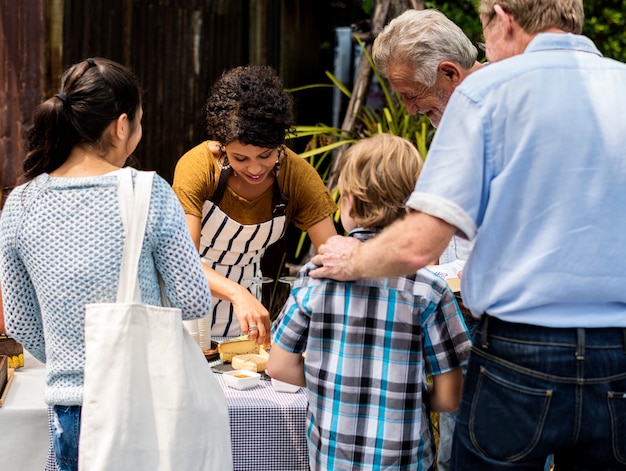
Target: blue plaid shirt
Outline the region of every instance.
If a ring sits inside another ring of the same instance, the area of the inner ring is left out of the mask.
[[[469,355],[470,339],[454,296],[443,279],[424,268],[412,276],[384,279],[362,279],[349,283],[323,279],[313,279],[307,275],[315,266],[308,263],[299,273],[289,298],[273,328],[273,341],[285,350],[296,353],[306,352],[305,373],[309,406],[309,424],[308,431],[311,470],[429,470],[434,460],[434,442],[431,432],[428,406],[423,399],[426,392],[425,375],[437,375],[458,367]],[[358,229],[349,234],[362,240],[374,237],[375,232]]]

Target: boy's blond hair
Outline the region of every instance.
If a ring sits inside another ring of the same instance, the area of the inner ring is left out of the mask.
[[[352,195],[352,207],[350,215],[359,226],[366,228],[385,227],[406,214],[404,203],[413,190],[422,167],[423,162],[415,146],[407,140],[398,136],[384,133],[372,136],[361,140],[354,144],[343,154],[338,166],[339,174],[337,188],[342,196]]]

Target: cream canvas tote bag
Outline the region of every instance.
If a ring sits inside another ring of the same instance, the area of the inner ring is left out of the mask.
[[[125,222],[126,237],[116,303],[87,305],[85,316],[85,335],[86,349],[84,399],[82,408],[79,450],[79,471],[179,471],[232,470],[232,463],[228,409],[224,394],[201,350],[183,326],[180,309],[141,304],[137,274],[151,194],[153,172],[138,172],[134,192],[130,169],[124,169],[120,172],[119,187],[120,211]]]

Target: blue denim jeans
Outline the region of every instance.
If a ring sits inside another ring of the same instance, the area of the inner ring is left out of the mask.
[[[626,470],[626,329],[616,328],[595,329],[549,328],[509,323],[484,315],[474,336],[461,406],[458,413],[453,446],[452,468],[459,470],[543,470],[548,456],[553,452],[556,469],[579,470]]]
[[[78,452],[80,428],[80,422],[81,406],[53,406],[52,442],[54,449],[57,467],[59,471],[78,471]]]

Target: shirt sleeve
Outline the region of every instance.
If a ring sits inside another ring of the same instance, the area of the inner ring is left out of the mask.
[[[462,315],[451,290],[445,286],[440,301],[433,308],[424,312],[422,321],[424,336],[424,356],[425,370],[427,374],[438,375],[459,367],[467,360],[471,346],[471,342],[468,331],[463,320]]]
[[[182,206],[185,214],[202,217],[202,210],[204,202],[210,198],[215,190],[217,184],[215,174],[216,161],[209,149],[207,141],[190,150],[182,156],[176,165],[172,187]]]
[[[484,130],[488,128],[483,121],[488,119],[473,100],[462,94],[456,89],[447,106],[441,123],[429,149],[428,156],[415,188],[406,203],[407,207],[439,218],[457,227],[460,235],[472,241],[481,222],[488,198],[489,186],[492,173],[491,163],[484,159],[486,146],[491,146],[491,141],[485,134]]]
[[[156,197],[151,200],[154,225],[152,231],[155,235],[155,241],[154,262],[163,279],[166,293],[171,306],[181,308],[182,316],[185,320],[204,317],[211,312],[211,292],[203,271],[199,255],[188,232],[184,214],[180,204],[166,181],[159,177],[155,177],[153,193]]]
[[[306,282],[306,278],[301,272],[296,279],[290,295],[274,324],[272,328],[272,337],[274,342],[286,351],[293,353],[303,353],[306,349],[311,315],[310,310],[304,306],[310,290],[305,286]]]
[[[14,216],[24,213],[20,211],[13,211],[10,207],[14,204],[21,204],[21,189],[15,189],[7,201],[0,226],[1,235],[0,242],[0,257],[5,325],[8,334],[12,336],[29,352],[38,360],[42,362],[46,362],[45,343],[40,307],[35,289],[30,276],[23,262],[16,249],[17,238],[16,229],[21,225]]]

